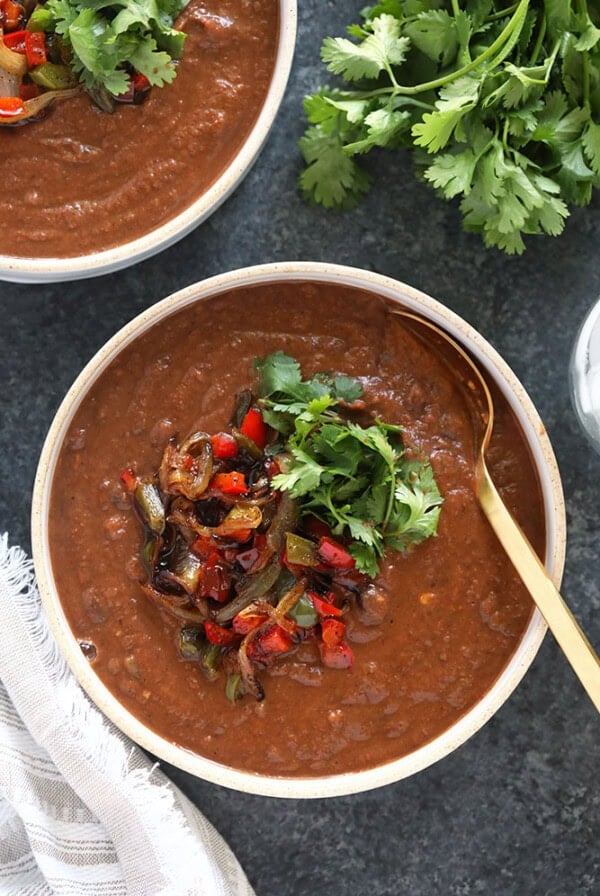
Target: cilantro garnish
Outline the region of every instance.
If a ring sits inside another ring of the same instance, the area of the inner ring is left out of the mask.
[[[329,71],[347,82],[343,88],[325,87],[304,101],[309,126],[299,144],[306,166],[299,179],[304,197],[329,208],[348,209],[357,203],[370,187],[370,178],[357,159],[375,147],[410,150],[419,174],[445,199],[458,199],[465,229],[480,234],[485,244],[516,254],[525,249],[524,234],[561,234],[571,205],[584,205],[590,202],[593,187],[600,185],[600,3],[596,0],[523,0],[511,4],[502,0],[385,0],[363,10],[361,23],[348,27],[349,37],[329,37],[323,42],[321,56]]]
[[[363,393],[361,384],[353,378],[322,373],[303,381],[299,363],[281,351],[256,362],[259,378],[259,402],[265,421],[282,435],[289,460],[284,471],[273,477],[272,485],[298,500],[302,514],[311,514],[327,523],[334,535],[352,538],[349,549],[359,570],[373,577],[377,574],[379,561],[388,548],[402,551],[436,533],[442,500],[428,459],[409,456],[403,443],[402,427],[377,420],[365,427],[349,419],[348,409]]]
[[[129,90],[131,69],[145,76],[151,85],[160,87],[173,81],[177,73],[172,60],[181,57],[185,35],[172,27],[176,18],[190,0],[47,0],[44,8],[51,17],[44,30],[52,30],[61,36],[72,56],[71,63],[81,82],[90,90],[103,89],[115,97]]]

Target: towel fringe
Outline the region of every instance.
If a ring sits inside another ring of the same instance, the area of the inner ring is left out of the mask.
[[[57,646],[42,610],[32,561],[19,546],[9,547],[7,533],[0,535],[0,576],[14,597],[16,607],[24,623],[31,650],[42,661],[61,711],[55,721],[62,737],[70,737],[89,763],[110,777],[134,808],[156,851],[160,856],[166,883],[164,895],[210,892],[209,885],[221,889],[216,881],[204,880],[205,891],[202,885],[203,870],[212,877],[206,863],[206,857],[187,824],[181,807],[176,804],[174,792],[167,779],[155,780],[162,776],[157,763],[148,768],[139,767],[138,747],[127,745],[111,731],[112,725],[90,701],[71,673]],[[244,879],[234,859],[227,871],[241,883]]]

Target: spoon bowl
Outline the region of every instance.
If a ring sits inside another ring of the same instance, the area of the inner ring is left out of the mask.
[[[475,477],[476,494],[483,512],[557,641],[596,708],[600,713],[600,660],[520,527],[508,510],[492,479],[487,466],[486,457],[494,425],[494,407],[491,392],[481,371],[465,350],[449,335],[430,321],[413,312],[394,308],[393,313],[402,318],[406,326],[422,340],[435,347],[446,359],[467,395],[472,408],[477,447]]]

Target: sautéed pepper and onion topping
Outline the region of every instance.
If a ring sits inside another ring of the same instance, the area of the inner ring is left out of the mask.
[[[146,533],[141,557],[145,573],[140,585],[148,598],[179,621],[177,650],[183,659],[196,662],[208,678],[224,677],[226,695],[233,702],[248,694],[261,701],[265,695],[260,673],[309,638],[316,643],[323,665],[336,669],[351,668],[354,656],[346,638],[347,620],[388,549],[406,551],[436,533],[442,501],[429,460],[404,446],[401,427],[372,418],[366,409],[360,382],[343,375],[318,374],[304,381],[299,364],[281,351],[256,361],[257,388],[237,394],[230,430],[216,433],[194,432],[182,441],[169,440],[157,471],[150,476],[128,468],[120,475]]]
[[[43,116],[53,100],[69,99],[84,89],[102,111],[113,112],[117,103],[141,104],[153,86],[160,87],[171,82],[176,76],[176,65],[182,54],[186,34],[172,26],[190,0],[137,0],[133,5],[124,0],[110,0],[97,4],[81,0],[0,0],[0,125],[16,125],[33,122]]]

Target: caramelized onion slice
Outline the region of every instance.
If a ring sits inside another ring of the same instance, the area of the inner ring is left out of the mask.
[[[164,452],[159,471],[159,481],[162,494],[180,495],[192,501],[198,500],[206,490],[212,476],[213,468],[213,454],[210,438],[207,433],[196,433],[183,443],[179,450],[172,440],[167,445]]]
[[[262,512],[258,506],[247,504],[240,502],[233,507],[220,525],[208,531],[217,536],[226,537],[245,529],[255,530],[261,525],[262,519]]]
[[[8,72],[0,67],[0,96],[5,97],[19,97],[19,90],[21,82],[20,76]]]
[[[162,607],[175,617],[186,622],[197,623],[201,623],[207,618],[207,614],[200,608],[193,609],[177,605],[169,596],[160,591],[148,582],[140,582],[140,586],[148,598],[153,602]]]
[[[182,588],[188,595],[193,596],[197,592],[202,570],[202,561],[192,552],[188,548],[183,540],[178,539],[169,558],[169,565],[168,569],[163,571],[163,576],[168,576],[171,580]]]
[[[0,28],[0,68],[12,75],[16,75],[22,77],[27,73],[28,67],[26,58],[23,54],[15,52],[5,45],[3,38],[3,29]]]
[[[256,635],[257,629],[255,629],[246,636],[240,645],[238,652],[238,658],[240,671],[245,691],[253,696],[259,702],[264,700],[265,694],[264,690],[259,680],[256,672],[247,654],[247,648]]]
[[[262,523],[262,513],[259,507],[253,504],[238,502],[229,512],[221,524],[213,527],[201,524],[193,512],[188,509],[176,509],[171,512],[168,518],[169,522],[182,528],[192,530],[200,536],[207,538],[215,536],[225,538],[229,537],[243,530],[256,530]]]

